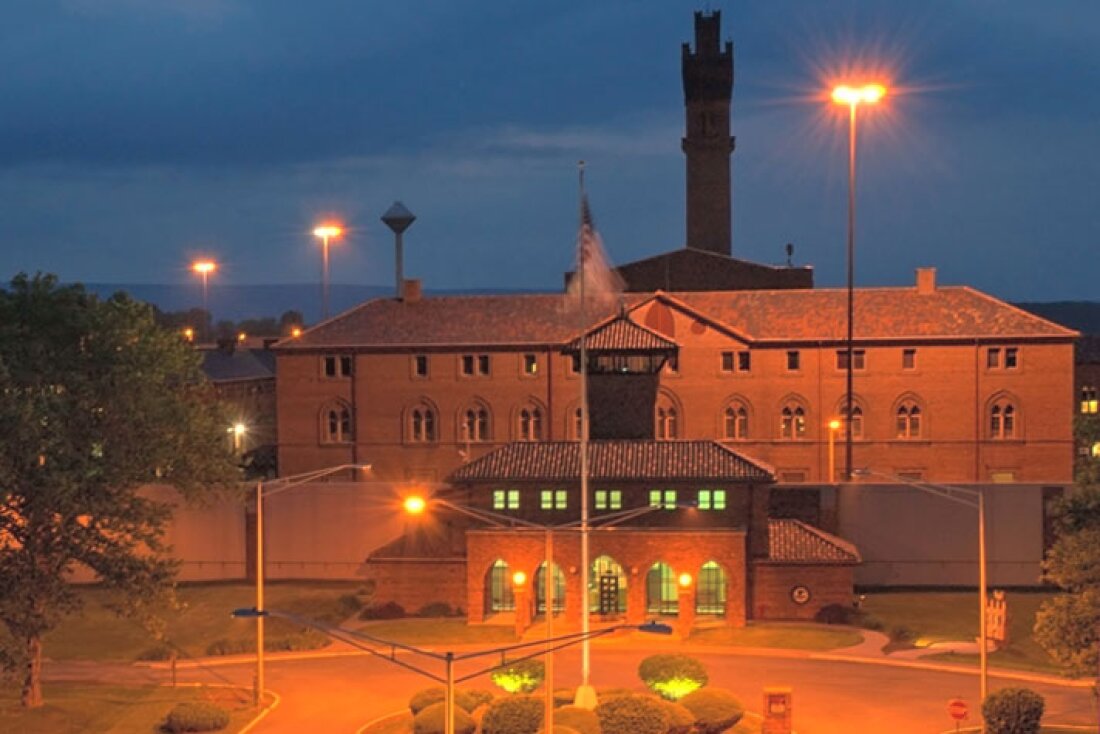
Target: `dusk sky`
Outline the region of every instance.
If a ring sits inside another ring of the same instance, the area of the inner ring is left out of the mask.
[[[39,270],[86,282],[189,283],[188,261],[201,254],[222,262],[221,283],[316,282],[321,258],[309,230],[329,213],[351,226],[350,236],[333,251],[333,282],[388,285],[393,279],[392,235],[377,218],[398,198],[419,217],[406,234],[406,276],[423,278],[426,288],[557,288],[572,261],[577,218],[576,160],[585,158],[592,210],[612,262],[622,263],[684,246],[684,174],[680,44],[692,38],[692,10],[722,9],[723,36],[735,41],[733,255],[757,262],[782,263],[787,241],[795,244],[795,263],[814,265],[818,287],[843,284],[846,186],[846,121],[820,94],[845,67],[870,67],[899,89],[882,108],[867,112],[861,127],[857,281],[861,285],[909,285],[915,266],[938,266],[941,283],[969,284],[1009,300],[1095,299],[1100,224],[1100,4],[1093,0],[1011,0],[695,2],[665,0],[408,2],[265,0],[38,0],[7,3],[0,33],[0,201],[0,276]]]

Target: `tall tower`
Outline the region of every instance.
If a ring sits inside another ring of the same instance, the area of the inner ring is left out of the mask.
[[[734,139],[730,134],[730,113],[733,82],[733,51],[731,42],[720,44],[720,10],[712,13],[694,12],[695,52],[687,42],[682,46],[682,72],[686,119],[686,133],[681,145],[686,157],[687,228],[686,247],[731,255],[731,223],[732,217],[730,156],[734,149]]]

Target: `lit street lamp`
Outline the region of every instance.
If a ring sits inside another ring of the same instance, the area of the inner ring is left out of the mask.
[[[881,84],[874,83],[861,86],[839,85],[832,90],[831,98],[834,103],[847,106],[849,110],[848,202],[847,241],[847,306],[846,367],[845,431],[845,476],[847,481],[851,481],[853,473],[852,442],[853,362],[854,284],[855,211],[856,161],[857,139],[857,109],[862,104],[876,104],[885,96],[887,89]]]
[[[236,455],[240,455],[244,436],[247,432],[248,428],[244,423],[238,422],[231,426],[229,431],[232,435],[233,445],[233,450]]]
[[[329,247],[330,239],[340,237],[343,233],[343,229],[339,226],[332,224],[317,226],[313,231],[314,236],[320,238],[322,243],[322,318],[327,319],[329,315]]]
[[[828,477],[827,482],[831,484],[835,482],[835,439],[837,430],[841,427],[841,422],[836,419],[831,419],[828,424]]]
[[[200,260],[192,263],[191,269],[195,273],[201,275],[202,287],[202,306],[207,322],[211,321],[208,303],[208,281],[210,274],[217,270],[217,264],[211,260]]]

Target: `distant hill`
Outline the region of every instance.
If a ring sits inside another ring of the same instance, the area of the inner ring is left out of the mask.
[[[1020,308],[1064,326],[1081,332],[1085,334],[1100,334],[1100,302],[1090,301],[1058,301],[1054,302],[1024,302],[1013,304]]]

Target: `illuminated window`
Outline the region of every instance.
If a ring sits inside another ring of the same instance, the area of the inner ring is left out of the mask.
[[[470,442],[481,442],[490,440],[490,426],[488,410],[482,406],[475,406],[464,411],[462,418],[462,440]]]
[[[655,422],[655,437],[659,440],[670,440],[679,438],[679,416],[676,408],[669,400],[664,400],[656,407]]]
[[[533,376],[537,374],[538,368],[537,356],[534,354],[523,354],[523,373],[526,375]]]
[[[743,404],[736,402],[727,406],[723,413],[723,438],[728,439],[746,439],[749,437],[748,414],[747,410]]]
[[[436,428],[437,424],[435,412],[431,407],[421,404],[411,410],[409,416],[409,440],[416,443],[431,443],[437,440]]]
[[[697,508],[700,510],[726,510],[726,490],[720,489],[700,489],[697,495]]]
[[[1098,401],[1098,389],[1094,386],[1082,386],[1081,391],[1080,413],[1085,414],[1097,414],[1100,407],[1100,401]]]
[[[323,408],[322,413],[321,439],[322,443],[344,443],[351,442],[354,438],[353,423],[350,408],[344,403],[335,403]]]
[[[725,614],[727,581],[723,570],[715,561],[709,561],[701,567],[698,577],[696,596],[696,614],[721,616]]]
[[[538,441],[542,439],[542,412],[538,407],[530,406],[520,410],[518,418],[518,439],[521,441]]]
[[[902,439],[911,439],[920,438],[921,434],[921,410],[919,406],[912,402],[907,401],[898,407],[896,415],[896,437]]]
[[[508,490],[494,490],[493,495],[493,508],[497,510],[504,510],[502,509],[515,510],[520,508],[520,494],[519,490],[513,489]]]
[[[508,564],[501,559],[497,559],[488,570],[486,583],[487,607],[489,612],[495,612],[514,611],[515,607],[512,578]]]
[[[997,440],[1010,439],[1017,436],[1017,412],[1015,406],[1010,402],[1002,400],[994,403],[990,409],[990,438]]]
[[[652,489],[649,493],[649,507],[662,508],[668,510],[676,509],[677,498],[677,494],[676,490],[670,490]]]
[[[791,403],[782,407],[781,414],[780,437],[784,439],[793,440],[800,439],[805,436],[806,422],[806,413],[804,408],[800,405]]]
[[[568,494],[567,490],[562,490],[542,490],[540,493],[540,509],[545,510],[563,510],[567,508],[568,500]]]
[[[622,492],[619,490],[595,490],[595,508],[598,510],[618,510],[622,508]]]

